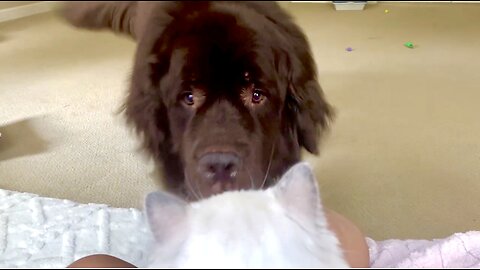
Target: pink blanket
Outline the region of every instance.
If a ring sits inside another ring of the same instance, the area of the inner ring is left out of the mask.
[[[480,268],[480,231],[471,231],[464,233],[456,233],[444,239],[426,240],[393,240],[377,241],[367,238],[367,242],[369,246],[371,267],[378,268]]]

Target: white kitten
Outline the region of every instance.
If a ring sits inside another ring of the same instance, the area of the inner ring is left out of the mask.
[[[276,185],[266,190],[226,192],[201,201],[189,204],[170,194],[157,192],[151,193],[146,198],[146,212],[150,227],[156,241],[152,256],[152,262],[148,267],[203,268],[285,268],[316,267],[320,268],[349,267],[339,246],[339,242],[334,233],[327,228],[327,222],[322,207],[316,182],[310,167],[305,163],[298,163],[285,173]]]

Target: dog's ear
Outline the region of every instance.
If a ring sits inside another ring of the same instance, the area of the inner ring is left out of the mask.
[[[327,128],[334,115],[333,108],[329,105],[317,80],[315,65],[307,41],[299,33],[296,44],[288,51],[287,69],[288,76],[287,97],[287,105],[292,114],[293,126],[296,132],[299,144],[311,153],[318,154],[318,142],[321,135]]]
[[[124,106],[127,122],[134,127],[137,134],[142,138],[144,146],[151,155],[158,159],[164,160],[164,155],[168,152],[166,145],[165,145],[169,135],[169,127],[167,110],[159,92],[154,88],[150,77],[142,78],[142,71],[146,68],[136,66],[133,73],[131,85],[126,102]]]
[[[162,29],[157,28],[155,29],[149,29],[149,36],[140,40],[135,59],[135,63],[132,74],[130,87],[124,108],[128,124],[132,126],[143,142],[143,147],[149,155],[153,156],[154,160],[161,163],[163,167],[162,183],[167,189],[176,193],[183,193],[183,171],[180,158],[175,148],[177,146],[173,142],[170,127],[170,123],[167,105],[165,86],[162,82],[164,77],[169,71],[172,53],[169,45],[161,36]]]
[[[158,44],[161,44],[161,29],[154,30],[152,29],[150,38],[143,39],[139,42],[135,58],[135,62],[130,83],[130,88],[126,102],[124,107],[128,123],[134,127],[138,135],[142,137],[145,149],[157,159],[163,160],[169,151],[169,147],[166,145],[170,135],[168,115],[166,106],[162,96],[162,92],[160,88],[160,79],[167,73],[169,66],[168,52],[156,52]]]
[[[290,88],[292,89],[294,106],[293,104],[296,124],[295,122],[299,144],[311,153],[318,154],[318,141],[321,135],[328,127],[328,125],[333,116],[333,110],[329,104],[325,100],[321,88],[316,80],[310,80],[302,84],[291,84]]]

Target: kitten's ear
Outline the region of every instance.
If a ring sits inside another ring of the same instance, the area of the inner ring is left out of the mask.
[[[289,213],[293,217],[305,224],[314,224],[319,214],[323,213],[322,209],[320,196],[316,180],[311,167],[307,162],[300,162],[290,168],[282,177],[277,184],[273,187],[275,196]]]
[[[147,195],[145,202],[145,209],[149,226],[155,238],[158,242],[162,242],[184,228],[186,221],[186,211],[187,203],[184,201],[170,194],[163,192],[152,192]]]

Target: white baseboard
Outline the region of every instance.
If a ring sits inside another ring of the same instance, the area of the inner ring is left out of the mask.
[[[50,11],[58,4],[58,1],[42,1],[42,2],[25,5],[4,9],[0,10],[0,23],[25,17]]]
[[[333,4],[333,1],[288,1],[291,3],[316,3],[329,4]],[[378,1],[367,1],[367,4],[377,4]],[[281,2],[283,1],[278,1]]]
[[[380,3],[392,3],[396,2],[401,3],[423,3],[421,4],[428,3],[445,3],[450,4],[461,3],[461,4],[465,3],[476,4],[480,3],[480,1],[377,1]]]

